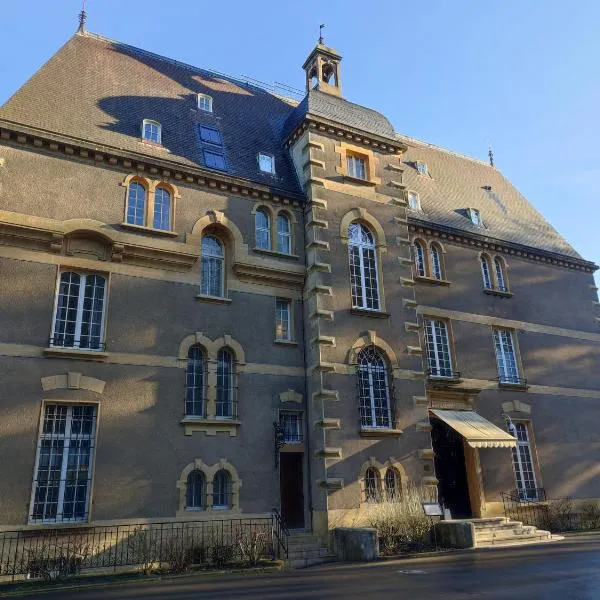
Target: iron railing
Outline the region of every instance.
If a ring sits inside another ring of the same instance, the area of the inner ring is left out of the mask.
[[[516,376],[502,376],[497,378],[496,379],[500,386],[504,386],[511,387],[509,386],[522,387],[527,387],[527,379]]]
[[[89,351],[106,352],[106,343],[92,340],[88,341],[83,341],[76,339],[72,336],[68,335],[57,335],[49,338],[49,347],[51,348],[80,350],[85,351]]]
[[[258,518],[249,518],[159,523],[143,523],[109,526],[89,526],[0,532],[0,581],[9,581],[39,578],[51,579],[62,576],[115,571],[124,567],[146,570],[159,566],[169,566],[184,558],[189,564],[218,566],[231,561],[248,561],[251,553],[254,558],[274,559],[287,557],[289,533],[278,512],[274,511],[272,515]]]
[[[462,374],[458,371],[453,371],[449,369],[428,369],[426,372],[428,379],[435,381],[447,381],[451,382],[460,380]]]

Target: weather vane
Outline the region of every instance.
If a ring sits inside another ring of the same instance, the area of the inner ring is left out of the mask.
[[[80,13],[79,14],[79,32],[83,33],[85,29],[85,24],[87,19],[86,6],[86,0],[82,0],[82,9]]]
[[[490,166],[493,167],[494,167],[494,156],[491,147],[489,147],[488,155],[489,157]]]
[[[323,33],[323,29],[325,28],[325,24],[321,24],[319,27],[319,44],[321,44],[321,46],[324,42]]]

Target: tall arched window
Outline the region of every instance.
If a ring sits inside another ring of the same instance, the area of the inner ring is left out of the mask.
[[[157,229],[166,230],[171,230],[171,207],[172,205],[170,192],[166,189],[162,187],[158,187],[155,191],[154,200],[154,204],[153,227]]]
[[[423,244],[421,241],[415,241],[414,245],[415,257],[415,263],[417,274],[418,276],[425,277],[426,275],[426,271],[425,252]]]
[[[221,469],[215,473],[213,481],[213,496],[212,509],[228,509],[231,505],[231,477],[227,470]]]
[[[397,502],[400,498],[400,477],[398,472],[394,467],[389,467],[386,471],[384,479],[385,483],[385,487],[386,497],[387,501],[392,502]]]
[[[235,416],[234,403],[235,381],[233,354],[227,349],[224,348],[219,351],[217,358],[217,383],[216,418],[232,418]]]
[[[353,307],[379,311],[380,306],[379,297],[376,249],[373,235],[366,227],[359,223],[351,223],[348,229],[350,276],[352,299]]]
[[[266,210],[262,209],[256,210],[255,219],[255,227],[256,247],[262,249],[271,249],[271,228],[270,217]]]
[[[503,261],[499,258],[497,256],[494,260],[494,264],[496,276],[497,289],[502,292],[507,292],[508,290],[506,283]]]
[[[202,510],[205,506],[205,485],[204,474],[198,470],[192,470],[187,477],[187,483],[186,502],[185,509],[193,511],[196,510]]]
[[[203,236],[202,243],[201,274],[201,293],[205,295],[220,297],[224,297],[224,250],[221,241],[212,235]]]
[[[430,249],[431,271],[431,276],[436,279],[441,280],[443,279],[442,274],[442,267],[440,251],[437,245],[431,243]]]
[[[358,356],[358,368],[357,373],[358,377],[360,422],[362,427],[392,428],[392,417],[390,405],[390,394],[386,364],[380,353],[372,345],[362,349]]]
[[[291,229],[289,216],[280,213],[277,217],[277,250],[282,253],[291,254],[292,249],[291,240]]]
[[[126,222],[129,224],[144,226],[145,225],[146,203],[146,189],[142,184],[136,181],[132,181],[129,183],[128,192]]]
[[[186,415],[200,417],[205,416],[204,388],[205,372],[205,364],[204,353],[199,345],[194,345],[189,348],[188,355],[186,377]]]
[[[489,260],[487,256],[483,255],[481,257],[481,266],[483,281],[484,289],[493,289]]]
[[[365,495],[365,502],[381,502],[381,483],[379,471],[374,467],[370,467],[366,470],[364,483]]]

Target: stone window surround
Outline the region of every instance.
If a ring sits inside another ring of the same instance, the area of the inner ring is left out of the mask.
[[[179,491],[179,504],[176,513],[177,518],[197,519],[199,513],[204,514],[207,512],[218,514],[225,512],[229,514],[234,513],[241,513],[240,502],[240,489],[243,484],[235,467],[224,458],[220,458],[218,462],[211,466],[206,465],[199,457],[184,467],[176,484],[176,487]],[[206,505],[203,510],[186,510],[187,486],[187,479],[189,474],[195,470],[200,471],[204,476]],[[213,509],[212,504],[213,484],[214,474],[223,469],[229,473],[231,480],[231,506],[227,508],[223,508]]]
[[[421,348],[423,348],[424,364],[428,370],[429,366],[427,352],[427,336],[426,332],[425,321],[431,320],[444,322],[446,326],[450,359],[452,372],[458,372],[458,363],[451,319],[437,316],[431,316],[423,313],[420,317],[421,321],[420,326]],[[439,377],[430,377],[431,380],[437,383],[442,383],[445,381],[452,383],[456,381],[450,378]]]
[[[437,240],[428,240],[419,236],[413,238],[411,244],[413,255],[415,279],[417,281],[439,285],[447,285],[450,283],[446,277],[446,268],[445,259],[446,251],[444,245]],[[416,269],[416,261],[415,246],[418,241],[422,245],[424,252],[425,275],[419,275]],[[432,272],[431,257],[431,249],[432,247],[437,249],[440,260],[441,279],[439,279],[433,276]]]
[[[268,216],[270,224],[270,247],[265,249],[254,247],[254,251],[262,253],[267,253],[275,255],[279,257],[291,257],[298,258],[295,253],[296,241],[295,231],[297,224],[297,218],[295,214],[283,207],[274,207],[264,202],[256,202],[251,210],[251,214],[255,217],[258,210],[262,210],[266,212]],[[280,214],[284,215],[288,218],[290,225],[291,242],[290,245],[290,254],[279,252],[277,249],[277,219]],[[254,226],[254,236],[255,234],[255,224]]]
[[[364,147],[343,142],[340,142],[335,148],[335,152],[340,155],[340,164],[336,166],[336,172],[351,183],[356,183],[366,185],[381,185],[381,178],[376,177],[376,170],[378,163],[378,159],[373,151]],[[347,169],[347,156],[354,156],[361,159],[365,162],[366,178],[365,180],[349,176]]]
[[[484,293],[501,296],[510,297],[514,294],[510,291],[509,274],[509,266],[505,258],[501,255],[483,251],[478,253],[480,268],[481,270],[481,263],[484,258],[486,258],[488,262],[489,274],[492,285],[492,289],[483,288]],[[501,290],[498,281],[496,270],[496,260],[500,263],[503,273],[505,290]]]
[[[379,480],[382,490],[385,483],[385,474],[388,468],[395,469],[399,477],[399,492],[401,497],[407,493],[408,487],[408,480],[405,469],[400,461],[394,457],[389,457],[385,462],[381,463],[374,457],[370,457],[367,461],[362,464],[359,476],[360,493],[359,508],[364,509],[373,503],[366,502],[366,490],[365,479],[366,473],[369,468],[373,468],[379,473]]]
[[[237,380],[239,373],[237,367],[246,364],[245,353],[240,343],[227,334],[212,341],[201,332],[196,332],[185,337],[180,344],[178,352],[178,358],[184,370],[187,366],[189,348],[199,344],[205,356],[206,367],[205,397],[207,418],[196,416],[187,415],[180,421],[184,428],[184,433],[187,437],[195,432],[203,432],[207,435],[215,436],[218,431],[228,433],[230,437],[236,437],[237,429],[241,424],[240,418],[232,419],[220,419],[216,416],[218,352],[225,347],[230,350],[234,359],[234,372]]]
[[[134,174],[129,174],[120,185],[125,188],[125,193],[123,219],[121,227],[134,230],[141,231],[175,237],[177,236],[175,223],[176,205],[180,195],[177,187],[171,183],[163,180],[151,180],[138,173]],[[136,182],[143,186],[146,191],[145,217],[143,226],[132,224],[127,222],[127,212],[129,189],[130,182]],[[170,230],[157,229],[151,226],[154,216],[154,202],[156,189],[160,187],[165,189],[171,194],[171,201]]]

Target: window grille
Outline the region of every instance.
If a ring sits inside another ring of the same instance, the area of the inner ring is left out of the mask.
[[[255,227],[256,247],[262,249],[271,249],[271,224],[269,215],[264,209],[260,209],[256,211],[255,218]]]
[[[171,228],[171,194],[165,188],[159,187],[155,190],[153,228],[169,231]]]
[[[365,502],[381,502],[381,486],[380,475],[377,469],[373,467],[369,467],[366,471],[364,484],[365,490]]]
[[[30,520],[37,522],[56,522],[85,521],[88,516],[89,499],[92,476],[92,466],[96,432],[96,406],[80,404],[73,405],[59,404],[45,404],[42,427],[39,439],[32,497]]]
[[[53,328],[53,334],[50,346],[59,347],[98,350],[104,350],[103,337],[104,308],[106,289],[106,278],[96,274],[82,274],[74,272],[62,272],[60,278]]]
[[[491,277],[489,261],[486,256],[481,256],[481,266],[483,281],[484,289],[493,289],[492,281]]]
[[[379,311],[380,306],[379,299],[378,279],[376,249],[373,236],[369,230],[360,223],[351,223],[348,230],[349,244],[350,278],[353,307]]]
[[[516,384],[520,383],[519,373],[511,331],[503,329],[493,329],[494,344],[500,383],[512,383]]]
[[[440,252],[436,245],[431,245],[430,249],[431,269],[431,274],[434,279],[442,280],[442,270]]]
[[[367,180],[366,171],[366,163],[365,159],[360,157],[349,155],[346,160],[347,160],[347,172],[348,176],[358,179]]]
[[[201,347],[197,345],[189,347],[186,376],[186,415],[202,417],[206,415],[204,398],[205,390],[204,386],[206,365],[203,353]]]
[[[358,356],[358,367],[357,371],[358,379],[360,423],[362,427],[392,428],[392,417],[390,405],[390,392],[387,369],[384,359],[372,345],[362,349]]]
[[[396,469],[391,467],[386,470],[384,479],[385,483],[386,497],[387,501],[392,502],[397,502],[400,498],[400,478],[398,473]]]
[[[495,257],[494,263],[495,267],[497,287],[499,291],[505,292],[508,291],[506,283],[503,265],[501,259]]]
[[[143,226],[145,225],[146,203],[146,190],[144,186],[136,181],[129,182],[126,221],[129,224]]]
[[[423,245],[420,241],[416,241],[414,245],[415,255],[415,261],[417,273],[418,276],[425,277],[426,275],[426,271],[425,254],[424,250]]]
[[[225,470],[221,469],[214,475],[213,484],[213,490],[212,509],[225,509],[231,507],[231,478],[229,473]]]
[[[512,448],[513,465],[519,497],[523,500],[538,500],[538,492],[532,458],[528,428],[526,423],[519,422],[515,422],[511,432],[517,439],[517,446]]]
[[[224,252],[222,243],[215,236],[205,236],[202,240],[201,279],[201,293],[209,296],[224,297]]]
[[[438,320],[425,319],[425,327],[428,363],[430,375],[437,377],[452,377],[453,375],[447,327],[446,322]]]
[[[235,378],[233,358],[232,353],[226,349],[221,349],[218,354],[217,359],[217,384],[216,417],[224,419],[235,418],[234,409]]]
[[[302,424],[302,415],[300,412],[284,411],[280,411],[280,424],[282,425],[284,433],[284,441],[287,443],[302,443],[303,439]]]
[[[291,302],[286,299],[277,298],[276,301],[276,340],[291,340]]]
[[[187,479],[186,502],[185,509],[191,511],[204,509],[205,504],[205,485],[204,476],[202,472],[198,470],[194,470],[189,473]]]
[[[279,214],[277,217],[277,225],[278,251],[285,254],[291,254],[292,249],[291,246],[291,231],[290,220],[288,216],[284,214]]]

